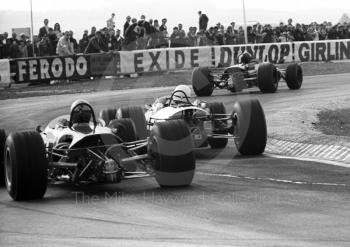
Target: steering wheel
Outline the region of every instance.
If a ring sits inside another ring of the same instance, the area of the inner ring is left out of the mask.
[[[192,105],[192,104],[189,99],[185,92],[181,90],[177,90],[175,91],[171,94],[168,104],[169,105],[171,105],[172,101],[173,102],[176,104],[180,104],[175,101],[178,101],[174,99],[174,95],[175,97],[179,97],[178,96],[174,94],[179,93],[180,93],[184,95],[181,99],[185,99],[185,103],[184,101],[179,102],[186,105]]]

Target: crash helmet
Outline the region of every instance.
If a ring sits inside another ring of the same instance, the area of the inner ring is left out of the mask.
[[[240,64],[248,64],[251,60],[251,55],[247,52],[245,52],[241,54],[238,58],[239,65]]]
[[[72,124],[79,123],[89,123],[94,113],[93,114],[93,109],[89,102],[85,100],[81,99],[78,99],[72,103],[70,110],[71,122]]]
[[[179,85],[173,90],[174,94],[173,96],[174,100],[181,101],[185,102],[186,101],[186,97],[189,98],[191,97],[191,90],[189,86],[185,85]]]

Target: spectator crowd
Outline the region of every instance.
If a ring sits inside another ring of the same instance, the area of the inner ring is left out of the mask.
[[[96,27],[92,27],[90,31],[85,30],[81,39],[77,41],[72,31],[61,31],[60,23],[55,23],[53,28],[49,26],[49,19],[44,19],[44,25],[39,29],[39,34],[33,37],[33,41],[23,33],[18,35],[14,32],[10,38],[7,32],[0,34],[0,58],[18,58],[38,56],[49,56],[58,55],[62,56],[80,53],[99,53],[113,51],[149,49],[171,47],[226,45],[245,44],[245,29],[241,26],[237,27],[235,22],[231,22],[227,27],[218,22],[215,26],[208,27],[209,17],[200,11],[198,13],[199,18],[198,26],[189,27],[186,32],[181,23],[169,30],[167,26],[167,19],[163,18],[160,22],[156,19],[146,19],[146,15],[141,15],[140,19],[132,18],[128,15],[121,30],[116,28],[114,20],[115,16],[114,12],[108,19],[104,28],[98,30]],[[298,23],[294,24],[292,19],[288,19],[287,23],[280,22],[276,27],[269,24],[263,25],[259,23],[253,25],[247,26],[247,39],[249,44],[300,41],[314,41],[319,40],[350,39],[350,23],[340,23],[333,25],[329,22],[318,23],[314,22],[307,25]]]

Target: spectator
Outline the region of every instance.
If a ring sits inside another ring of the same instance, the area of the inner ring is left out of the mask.
[[[179,28],[174,26],[173,31],[170,37],[171,45],[171,47],[179,47],[183,46],[183,44],[179,30]]]
[[[4,42],[5,40],[4,35],[0,34],[0,59],[1,59],[5,58],[6,54],[6,44]]]
[[[73,48],[72,50],[72,45],[70,42],[70,35],[69,31],[66,31],[63,36],[59,39],[57,46],[57,51],[56,51],[59,56],[64,56],[73,55],[74,53]]]
[[[168,33],[166,23],[167,23],[167,19],[165,18],[162,19],[162,24],[159,29],[162,33],[163,33],[164,37],[168,37]]]
[[[102,32],[98,31],[94,34],[96,35],[90,39],[88,44],[84,52],[85,54],[94,53],[102,53],[103,51],[100,46],[101,38],[101,33]]]
[[[290,18],[289,17],[287,26],[289,27],[293,27],[293,23],[292,25],[293,20]]]
[[[248,26],[247,29],[247,34],[248,44],[254,44],[256,41],[256,36],[254,32],[253,31],[253,30],[252,26]]]
[[[273,35],[273,31],[271,25],[268,24],[267,26],[266,24],[263,30],[263,37],[262,35],[263,39],[262,42],[265,43],[273,43],[274,41]]]
[[[183,25],[182,24],[178,24],[178,29],[180,37],[180,38],[184,40],[186,36],[186,34],[184,30],[183,29]]]
[[[73,36],[74,32],[73,34],[73,31],[69,31],[69,36],[70,42],[72,46],[72,51],[73,49],[74,53],[78,53],[78,45],[77,41]]]
[[[48,35],[42,43],[46,46],[47,46],[48,54],[46,55],[50,55],[52,56],[57,54],[56,52],[57,48],[57,44],[58,42],[56,34],[51,27],[50,29],[49,27],[49,33]]]
[[[19,44],[18,48],[19,50],[19,56],[20,58],[24,58],[28,57],[28,53],[26,41],[22,39],[20,41],[19,39]]]
[[[112,17],[107,20],[107,28],[110,29],[114,29],[115,27],[115,23],[114,19],[115,17],[115,13],[112,13],[111,16]]]
[[[93,37],[95,37],[96,29],[96,28],[94,25],[91,29],[91,32],[89,36],[88,34],[88,38],[89,40]]]
[[[233,30],[232,26],[228,26],[226,31],[224,35],[225,40],[225,44],[230,45],[236,44],[236,36],[233,32],[232,30]]]
[[[28,57],[34,57],[34,46],[31,41],[32,40],[27,40],[26,46],[27,46]]]
[[[305,41],[305,37],[304,32],[301,25],[298,22],[296,25],[296,28],[294,32],[293,31],[294,41]]]
[[[114,50],[119,51],[121,51],[124,43],[124,40],[122,36],[121,38],[121,30],[117,29],[115,37],[115,41]]]
[[[39,33],[38,37],[41,39],[45,37],[49,34],[49,29],[48,25],[49,21],[48,19],[44,19],[44,26],[39,29]]]
[[[89,42],[88,33],[87,29],[86,31],[85,29],[83,36],[81,40],[79,40],[79,51],[80,53],[84,53],[85,50]]]
[[[197,46],[197,40],[196,31],[195,27],[190,27],[187,35],[187,44],[190,46]]]
[[[128,50],[132,50],[136,49],[137,45],[137,43],[136,43],[138,35],[136,19],[134,17],[132,20],[132,23],[135,19],[135,22],[130,25],[127,29],[124,37],[125,39],[125,49]]]
[[[126,21],[124,25],[123,34],[125,38],[125,34],[127,29],[130,25],[131,18],[132,17],[128,16],[126,17]]]
[[[153,25],[156,30],[159,31],[160,29],[159,23],[157,19],[154,20],[154,25]]]
[[[56,35],[57,42],[63,35],[61,31],[60,25],[59,23],[55,23],[54,28],[54,32]]]
[[[214,27],[210,27],[208,31],[206,33],[205,31],[206,41],[206,45],[211,46],[215,44],[215,31]]]
[[[109,37],[108,29],[106,27],[99,31],[101,31],[100,46],[101,50],[102,48],[102,51],[107,52],[109,51],[108,43]]]
[[[206,31],[207,29],[207,27],[209,19],[206,14],[203,14],[202,11],[198,11],[199,19],[199,30],[202,31]]]
[[[215,27],[215,45],[224,45],[224,26],[222,25],[220,25],[218,29],[218,27]]]
[[[238,30],[237,39],[237,44],[245,44],[245,36],[244,31],[242,26],[240,26]]]

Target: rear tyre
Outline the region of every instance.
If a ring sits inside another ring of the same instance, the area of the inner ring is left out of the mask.
[[[6,185],[9,195],[15,200],[26,200],[39,199],[43,198],[47,188],[47,179],[48,175],[47,171],[48,167],[48,162],[46,156],[46,150],[42,138],[38,132],[20,132],[11,134],[8,137],[5,144],[5,165]]]
[[[243,155],[257,155],[263,153],[265,149],[267,139],[267,135],[266,122],[264,112],[258,100],[254,99],[252,100],[239,101],[234,104],[233,116],[234,122],[234,127],[235,143],[238,151]]]
[[[287,85],[289,89],[294,90],[300,89],[303,81],[303,72],[301,66],[297,64],[294,63],[287,66],[285,78]]]
[[[264,93],[275,93],[278,87],[278,80],[279,82],[278,73],[279,73],[274,65],[270,63],[263,63],[259,65],[257,75],[258,86],[261,92]]]
[[[155,173],[155,178],[158,184],[162,187],[167,187],[186,186],[190,185],[193,179],[195,171],[195,156],[193,151],[191,134],[184,120],[171,120],[157,123],[152,129],[150,134],[148,150],[150,158],[153,160],[153,166]]]
[[[133,122],[135,126],[136,133],[136,137],[140,140],[146,139],[148,135],[147,127],[147,123],[145,118],[145,114],[143,109],[144,108],[135,106],[132,106],[128,107],[123,107],[118,109],[117,112],[117,117],[118,119],[125,118],[130,118]]]
[[[192,87],[196,95],[200,97],[203,96],[211,96],[214,89],[214,84],[211,79],[209,67],[198,67],[193,70],[192,75],[191,82],[192,80]]]
[[[5,144],[7,136],[6,135],[5,131],[2,129],[0,129],[0,187],[4,186],[5,184],[5,173],[4,162]]]
[[[215,116],[212,122],[213,135],[214,134],[227,134],[228,132],[226,126],[227,128],[227,121],[218,120],[214,120],[222,117],[224,116]],[[226,147],[228,140],[227,138],[214,138],[208,137],[208,142],[212,149],[217,149]],[[226,114],[226,110],[222,102],[214,102],[209,104],[209,112],[214,115],[217,114]],[[226,128],[226,131],[221,129]]]
[[[116,118],[116,109],[115,109],[107,108],[109,109],[104,109],[100,111],[99,116],[100,119],[104,120],[106,126],[108,126],[110,124],[111,120],[117,119]]]
[[[124,142],[132,142],[137,140],[135,128],[133,121],[130,119],[115,119],[110,122],[109,126],[116,135]]]

